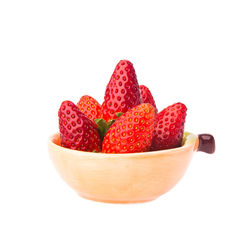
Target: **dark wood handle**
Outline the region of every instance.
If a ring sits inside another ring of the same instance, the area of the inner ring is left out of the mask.
[[[215,141],[214,137],[210,134],[200,134],[198,135],[199,141],[199,143],[197,151],[205,152],[206,153],[213,154],[215,151]]]

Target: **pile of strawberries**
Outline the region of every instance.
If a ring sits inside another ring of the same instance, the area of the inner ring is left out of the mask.
[[[151,151],[169,149],[181,146],[183,136],[186,113],[187,109],[185,105],[181,103],[176,103],[164,109],[158,113],[154,99],[149,89],[143,85],[139,86],[134,68],[132,63],[126,60],[121,60],[117,65],[106,88],[103,105],[101,105],[93,98],[87,95],[81,97],[77,105],[70,101],[63,101],[58,112],[59,120],[59,127],[62,146],[70,149],[93,152],[114,153],[130,153]]]

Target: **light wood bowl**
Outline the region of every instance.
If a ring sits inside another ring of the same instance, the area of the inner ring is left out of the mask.
[[[142,153],[116,154],[93,153],[73,150],[65,148],[60,145],[60,138],[59,134],[55,134],[50,137],[48,142],[50,156],[59,174],[66,182],[72,188],[82,197],[92,200],[104,202],[117,203],[129,203],[144,202],[153,200],[167,192],[176,185],[178,181],[182,178],[190,162],[194,152],[198,149],[199,143],[199,136],[186,132],[183,139],[183,144],[180,148]]]

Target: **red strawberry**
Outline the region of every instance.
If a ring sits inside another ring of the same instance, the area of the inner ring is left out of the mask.
[[[156,150],[160,150],[169,149],[181,146],[184,130],[184,126],[186,114],[187,109],[185,105],[181,103],[176,103],[166,108],[156,115],[156,125],[154,133],[153,140],[151,145],[151,149],[152,151]]]
[[[83,114],[75,104],[70,101],[63,101],[58,112],[59,121],[59,125],[61,140],[61,145],[67,148],[78,150],[94,152],[93,151],[97,152],[101,151],[101,141],[98,132],[97,127],[88,117]]]
[[[101,106],[95,99],[90,96],[86,95],[85,95],[81,97],[81,98],[77,104],[77,105],[81,112],[83,112],[88,118],[94,122],[95,122],[94,120],[101,117]]]
[[[154,107],[150,104],[140,104],[119,117],[110,128],[104,138],[102,148],[102,152],[107,153],[127,153],[144,152],[149,150],[151,143],[153,135],[155,118],[155,112]]]
[[[141,95],[142,103],[150,103],[155,109],[156,113],[158,112],[154,99],[149,89],[144,85],[141,85],[139,86]]]
[[[141,102],[140,92],[135,71],[132,63],[126,60],[121,60],[117,65],[106,88],[105,96],[104,101],[101,108],[102,116],[107,122],[112,119],[116,119],[116,113],[120,112],[124,113],[135,106],[140,104]]]

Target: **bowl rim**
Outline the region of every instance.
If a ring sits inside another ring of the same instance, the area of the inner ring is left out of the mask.
[[[59,136],[58,132],[51,135],[48,140],[49,145],[59,150],[65,151],[67,153],[74,154],[80,156],[92,157],[111,158],[121,157],[125,158],[130,157],[136,157],[141,156],[141,157],[158,155],[160,154],[173,153],[177,153],[185,150],[190,147],[193,147],[195,152],[198,137],[198,136],[192,133],[188,132],[184,132],[182,146],[177,148],[169,149],[154,151],[145,152],[131,153],[114,154],[104,153],[87,152],[83,151],[75,150],[63,147],[53,142],[54,138]]]

